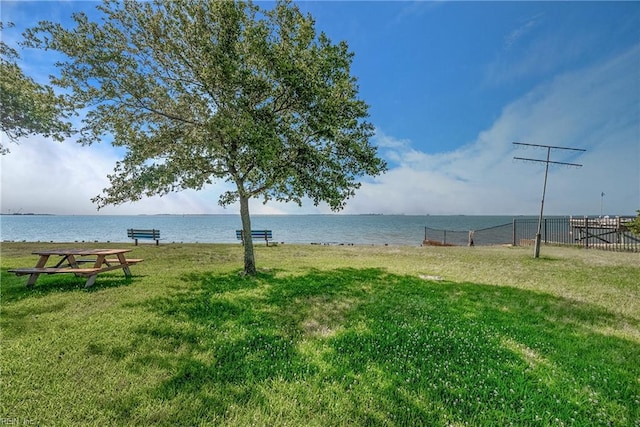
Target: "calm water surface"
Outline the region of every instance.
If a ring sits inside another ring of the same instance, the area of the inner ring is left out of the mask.
[[[240,215],[157,215],[121,216],[91,215],[84,216],[44,215],[1,215],[0,220],[0,237],[1,241],[54,242],[131,242],[127,237],[127,228],[159,228],[163,242],[236,243],[235,230],[241,228]],[[272,229],[275,241],[289,243],[364,244],[420,245],[424,237],[424,227],[461,231],[482,229],[512,222],[513,216],[459,216],[361,215],[252,215],[252,229]]]

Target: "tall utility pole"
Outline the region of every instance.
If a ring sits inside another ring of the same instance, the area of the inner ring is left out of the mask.
[[[544,145],[513,142],[514,145],[519,146],[524,146],[542,148],[547,148],[547,153],[546,160],[516,157],[513,159],[541,163],[545,163],[545,170],[544,181],[541,204],[534,249],[534,258],[539,258],[541,239],[541,232],[545,197],[549,165],[552,164],[579,167],[583,166],[579,164],[563,162],[551,161],[550,156],[552,149],[578,151],[583,152],[587,150],[574,148],[554,146]]]

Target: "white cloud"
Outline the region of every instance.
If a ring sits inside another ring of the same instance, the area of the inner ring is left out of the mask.
[[[1,171],[1,185],[0,210],[4,213],[95,214],[116,215],[139,214],[239,214],[239,206],[235,204],[225,208],[218,205],[218,196],[231,187],[223,182],[208,185],[202,191],[187,190],[115,206],[104,207],[98,213],[97,206],[90,201],[110,184],[106,176],[113,172],[114,165],[120,158],[117,151],[105,143],[84,147],[71,141],[60,143],[40,137],[33,137],[19,144],[9,144],[10,154],[0,157]],[[266,205],[255,199],[250,206],[253,214],[276,214],[301,213],[296,204],[270,203]],[[330,211],[326,206],[315,207],[309,201],[305,205],[305,213],[326,213]]]
[[[546,150],[515,151],[512,141],[583,148],[589,150],[578,157],[559,151],[552,151],[552,160],[582,163],[581,169],[550,168],[545,212],[549,214],[598,214],[600,210],[601,192],[605,192],[604,207],[607,214],[633,214],[640,206],[640,85],[637,77],[640,63],[640,45],[622,54],[598,65],[558,76],[534,88],[523,97],[506,106],[494,124],[479,134],[474,142],[451,152],[430,154],[414,149],[410,141],[397,139],[379,130],[374,140],[381,152],[393,165],[387,174],[365,182],[354,199],[348,202],[345,213],[466,214],[536,214],[539,210],[545,166],[512,161],[514,156],[544,158]],[[119,155],[105,143],[85,148],[71,142],[57,143],[40,138],[32,138],[18,146],[11,145],[11,154],[2,157],[2,211],[88,214],[97,212],[90,200],[108,185],[107,178]],[[226,187],[221,182],[200,192],[188,191],[104,209],[104,214],[211,213],[238,213],[237,205],[224,209],[217,205],[218,196]],[[266,205],[257,200],[251,205],[252,213],[327,213],[330,209],[307,202],[300,209],[294,204],[270,203]]]
[[[548,28],[554,26],[553,17],[540,13],[528,19],[505,36],[503,49],[499,51],[493,61],[487,64],[484,73],[484,84],[490,87],[500,86],[528,79],[545,78],[564,67],[573,66],[588,55],[597,39],[593,33],[582,28],[572,27],[569,33],[566,28]]]
[[[543,15],[540,13],[528,19],[518,27],[511,31],[505,38],[505,49],[509,50],[515,45],[521,41],[527,35],[532,32],[534,28],[538,26]]]
[[[531,90],[528,94],[505,107],[501,115],[489,129],[480,133],[474,143],[451,152],[432,155],[416,151],[405,141],[396,141],[380,132],[378,136],[383,150],[400,165],[372,183],[365,184],[346,212],[369,212],[420,214],[534,214],[539,211],[545,165],[514,162],[513,156],[545,159],[547,150],[533,149],[522,152],[514,150],[513,141],[588,149],[583,155],[561,150],[552,150],[552,160],[585,164],[581,169],[551,166],[544,212],[551,214],[599,214],[601,191],[606,193],[605,211],[611,214],[633,214],[640,206],[640,110],[638,73],[640,45],[623,54],[597,66],[562,75]]]
[[[71,141],[59,143],[39,137],[33,137],[19,145],[9,144],[11,153],[0,158],[2,183],[1,209],[3,213],[14,212],[24,212],[67,214],[95,214],[98,207],[89,200],[101,193],[102,189],[109,185],[107,175],[112,173],[116,162],[119,158],[117,152],[108,145],[100,144],[84,147]],[[235,213],[235,210],[225,210],[216,203],[224,185],[213,185],[200,192],[186,191],[117,206],[108,206],[99,211],[104,214],[217,213]]]

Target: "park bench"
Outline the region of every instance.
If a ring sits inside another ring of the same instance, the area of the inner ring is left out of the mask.
[[[268,247],[269,245],[269,240],[272,240],[272,230],[251,230],[251,236],[252,240],[255,239],[264,239]],[[244,241],[243,230],[236,230],[236,236],[238,240],[241,240],[244,246]]]
[[[155,240],[157,246],[159,245],[160,231],[156,229],[128,229],[127,231],[128,237],[134,239],[136,247],[138,244],[138,239],[150,239]]]

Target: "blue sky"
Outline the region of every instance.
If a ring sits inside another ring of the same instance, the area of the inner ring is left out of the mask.
[[[544,159],[547,151],[537,149],[517,150],[512,141],[587,149],[581,154],[552,150],[551,160],[583,164],[583,168],[550,167],[544,213],[559,215],[633,214],[640,206],[640,2],[337,2],[298,2],[301,9],[315,17],[317,29],[325,32],[334,41],[346,40],[355,55],[352,72],[358,79],[361,97],[369,104],[376,135],[372,140],[391,167],[383,176],[365,179],[362,187],[343,213],[468,214],[538,214],[544,174],[543,164],[513,161],[513,156]],[[89,199],[101,192],[120,154],[105,143],[82,148],[70,140],[62,144],[34,137],[10,147],[12,152],[2,158],[2,212],[96,213]],[[216,199],[225,186],[218,182],[197,193],[189,191],[101,210],[104,214],[157,213],[237,213],[237,207],[220,208]],[[2,2],[2,22],[13,21],[17,27],[2,34],[9,45],[19,40],[20,30],[42,19],[66,21],[73,10],[93,10],[95,2]],[[251,205],[253,213],[327,213],[328,207],[255,202]],[[54,71],[42,53],[24,51],[21,66],[41,82]],[[65,182],[70,178],[78,187],[71,192]]]

